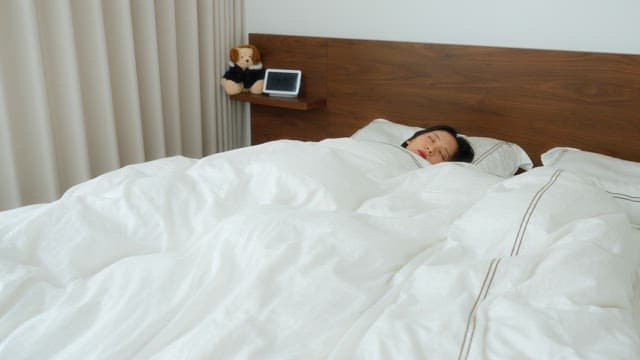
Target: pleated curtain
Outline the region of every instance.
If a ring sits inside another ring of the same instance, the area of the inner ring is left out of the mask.
[[[229,48],[242,41],[242,0],[0,0],[0,210],[55,200],[69,187],[122,166],[176,155],[196,158],[245,145],[244,106],[229,100],[218,82],[227,66]]]

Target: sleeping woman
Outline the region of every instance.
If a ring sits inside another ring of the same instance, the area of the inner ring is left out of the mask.
[[[402,147],[418,155],[433,164],[449,161],[471,162],[474,156],[474,152],[470,144],[465,138],[458,134],[454,128],[446,125],[440,125],[423,129],[416,132],[402,144]]]

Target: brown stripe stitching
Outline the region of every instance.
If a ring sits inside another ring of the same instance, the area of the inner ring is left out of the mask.
[[[487,150],[482,154],[475,159],[472,163],[476,165],[482,161],[486,158],[492,153],[496,151],[500,146],[505,145],[506,145],[506,142],[501,141],[493,145]]]
[[[631,195],[624,194],[622,193],[618,193],[607,191],[607,192],[615,198],[617,199],[624,200],[632,202],[640,202],[640,197]]]
[[[542,188],[538,190],[532,201],[530,203],[524,215],[514,242],[510,256],[517,256],[523,243],[524,235],[528,226],[530,219],[534,211],[543,195],[556,181],[563,170],[556,170],[552,176],[546,184]]]
[[[499,265],[501,259],[497,258],[492,260],[486,275],[479,293],[469,314],[465,333],[458,357],[458,360],[467,359],[469,354],[472,341],[476,326],[476,311],[479,303],[485,299],[491,286]]]
[[[469,355],[475,332],[476,326],[476,313],[480,302],[485,300],[487,296],[497,272],[498,266],[501,260],[498,258],[492,260],[478,295],[470,311],[464,336],[459,353],[458,360],[467,359]],[[538,190],[529,205],[521,221],[519,230],[511,252],[511,257],[518,255],[523,241],[527,226],[536,207],[542,196],[557,180],[563,170],[556,170],[544,186]]]

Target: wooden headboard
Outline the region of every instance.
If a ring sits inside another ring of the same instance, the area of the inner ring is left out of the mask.
[[[250,34],[249,41],[261,50],[263,63],[268,68],[297,68],[303,71],[301,99],[326,99],[326,106],[306,111],[254,104],[251,109],[252,144],[283,138],[309,140],[348,136],[375,118],[384,118],[397,122],[424,127],[439,124],[448,124],[469,135],[495,137],[517,143],[525,149],[537,164],[541,153],[553,146],[568,146],[607,154],[629,160],[640,161],[640,55],[633,55],[434,44],[423,43],[259,34]]]

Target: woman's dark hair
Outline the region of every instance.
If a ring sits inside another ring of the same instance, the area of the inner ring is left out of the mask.
[[[407,147],[409,141],[425,133],[439,130],[444,131],[448,133],[453,136],[457,143],[458,147],[457,151],[451,157],[450,161],[472,162],[474,157],[474,151],[467,139],[458,134],[458,133],[453,127],[445,125],[439,125],[423,129],[416,132],[408,139],[402,143],[402,147]]]

